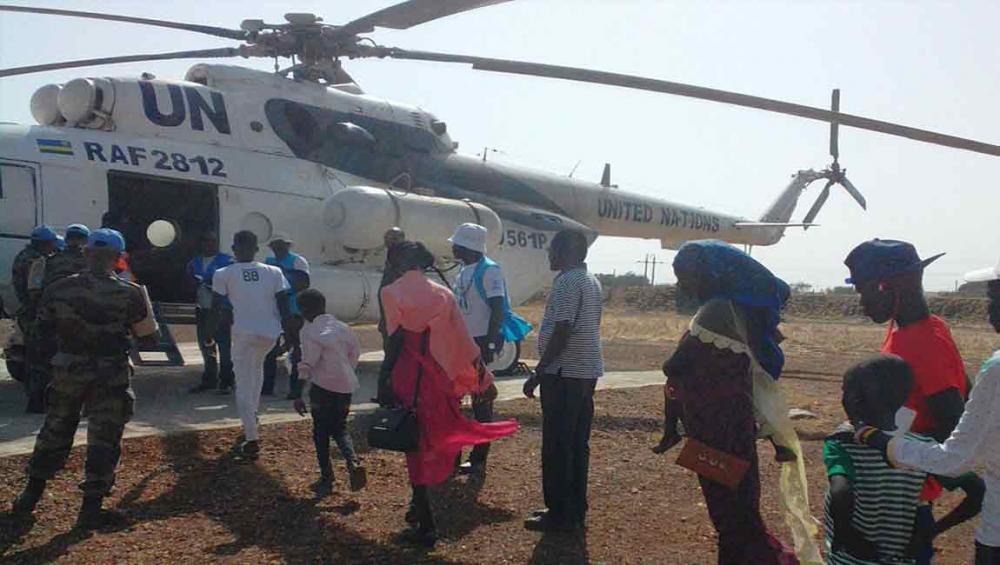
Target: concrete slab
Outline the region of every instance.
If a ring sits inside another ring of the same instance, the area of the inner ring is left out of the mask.
[[[135,418],[126,426],[125,437],[137,437],[166,434],[192,430],[204,430],[240,427],[233,395],[218,395],[214,393],[190,394],[186,391],[198,382],[201,370],[200,354],[195,344],[185,344],[181,349],[187,366],[179,368],[139,368],[132,382],[137,397]],[[0,379],[0,457],[30,453],[44,416],[24,414],[24,396],[21,386],[8,378]],[[354,396],[353,412],[361,413],[371,412],[376,406],[368,401],[376,393],[378,368],[382,355],[380,350],[363,354],[359,372],[361,388]],[[293,409],[291,401],[285,399],[287,392],[287,380],[280,371],[275,396],[262,398],[259,421],[264,425],[303,419]],[[664,378],[659,371],[609,373],[599,382],[598,389],[634,387],[662,383]],[[522,377],[498,378],[499,400],[508,400],[521,397]],[[84,418],[76,436],[75,445],[86,444],[86,422]]]

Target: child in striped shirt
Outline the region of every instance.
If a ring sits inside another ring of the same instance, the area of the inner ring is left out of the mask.
[[[863,362],[849,370],[844,376],[842,404],[849,420],[825,440],[823,452],[830,485],[826,498],[825,515],[828,564],[918,563],[917,550],[928,540],[978,513],[976,497],[970,496],[939,522],[926,524],[920,515],[926,508],[921,508],[920,496],[927,474],[922,472],[893,468],[886,461],[880,450],[854,441],[855,430],[868,425],[895,432],[915,441],[932,442],[931,438],[897,429],[896,415],[905,402],[913,385],[913,373],[908,364],[899,357],[886,355]]]

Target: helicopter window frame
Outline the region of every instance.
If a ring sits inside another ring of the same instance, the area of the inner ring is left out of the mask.
[[[0,203],[10,211],[10,206],[25,203],[15,200],[14,196],[24,196],[31,209],[31,215],[17,216],[22,222],[11,224],[4,221],[5,225],[0,228],[0,237],[22,239],[28,239],[33,228],[40,223],[39,216],[41,212],[41,189],[39,181],[39,167],[35,163],[4,160],[0,160]],[[17,183],[5,178],[8,170],[24,171],[29,182],[20,187]],[[25,189],[23,195],[18,189]]]

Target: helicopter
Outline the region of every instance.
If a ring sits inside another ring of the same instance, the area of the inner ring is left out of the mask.
[[[39,87],[29,102],[37,125],[0,124],[0,170],[4,193],[0,211],[0,294],[13,305],[8,266],[35,224],[107,223],[126,234],[134,273],[158,304],[193,303],[194,289],[183,268],[206,233],[216,233],[224,243],[238,230],[251,230],[264,242],[280,232],[295,240],[296,250],[314,263],[311,284],[326,293],[331,312],[348,322],[373,321],[379,317],[376,298],[385,256],[382,233],[397,225],[412,239],[425,242],[445,267],[454,264],[447,238],[456,226],[467,221],[486,226],[491,236],[490,255],[504,266],[512,302],[524,302],[551,280],[545,249],[554,234],[565,227],[585,231],[591,241],[602,235],[658,240],[664,248],[675,249],[689,240],[712,238],[749,246],[776,245],[788,227],[810,228],[834,187],[840,186],[864,208],[867,203],[839,163],[838,127],[859,128],[997,156],[999,146],[839,112],[839,91],[834,90],[830,110],[731,92],[649,78],[578,68],[381,46],[366,35],[378,28],[407,29],[461,12],[501,4],[506,0],[407,0],[340,25],[329,25],[313,14],[289,13],[281,24],[251,18],[232,28],[81,11],[0,5],[0,11],[104,20],[183,30],[238,41],[235,47],[120,56],[0,69],[0,77],[126,62],[179,59],[262,58],[291,61],[272,73],[232,65],[196,63],[182,80],[160,79],[147,72],[137,77],[86,77]],[[411,60],[470,65],[475,70],[553,78],[679,95],[829,122],[831,164],[820,170],[798,170],[771,206],[753,220],[629,192],[612,183],[610,165],[597,183],[460,154],[445,122],[424,109],[367,94],[345,69],[343,62],[362,58]],[[801,195],[814,181],[826,184],[801,222],[791,220]],[[496,363],[505,366],[517,362],[517,349],[507,347]]]

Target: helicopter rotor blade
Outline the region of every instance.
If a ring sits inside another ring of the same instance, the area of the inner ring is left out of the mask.
[[[837,121],[830,121],[830,153],[834,160],[834,162],[837,162],[839,158],[839,129]],[[835,114],[839,114],[840,104],[840,89],[833,89],[831,97],[831,112]]]
[[[802,221],[803,224],[811,224],[827,200],[830,194],[830,190],[835,181],[829,180],[826,184],[815,202]]]
[[[144,61],[180,59],[233,57],[243,55],[243,51],[238,48],[217,48],[212,49],[149,54],[145,54],[111,57],[79,60],[11,68],[0,69],[0,77],[20,75],[53,70],[132,62]]]
[[[863,209],[867,210],[867,203],[865,198],[855,186],[849,181],[845,175],[841,175],[837,182],[843,187]]]
[[[826,122],[837,122],[841,125],[903,137],[919,141],[996,156],[1000,156],[1000,145],[987,143],[850,114],[835,113],[825,109],[733,92],[643,77],[571,67],[423,51],[412,51],[395,48],[375,47],[360,56],[375,56],[399,59],[472,64],[473,69],[586,82],[671,94],[752,108]]]
[[[334,33],[336,37],[341,37],[371,32],[376,27],[381,27],[395,29],[407,29],[431,21],[459,13],[491,5],[503,3],[511,0],[408,0],[356,19],[336,29]]]
[[[231,39],[243,40],[249,36],[246,31],[233,29],[155,19],[140,18],[113,14],[56,9],[21,6],[0,5],[0,11],[27,13],[85,18],[122,22],[183,30]]]

